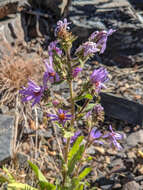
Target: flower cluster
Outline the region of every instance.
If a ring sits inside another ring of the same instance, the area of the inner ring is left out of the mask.
[[[108,31],[104,31],[104,30],[100,32],[98,31],[95,32],[91,34],[91,37],[90,35],[89,40],[96,43],[97,47],[100,51],[99,50],[100,54],[104,53],[104,50],[105,52],[107,42],[108,36],[112,35],[115,31],[116,30],[111,29]]]
[[[58,47],[57,48],[58,41],[53,41],[55,42],[51,42],[48,47],[48,50],[49,56],[53,56],[54,53],[56,53],[60,58],[62,54],[62,50]]]
[[[76,54],[84,52],[83,53],[83,54],[85,57],[88,56],[93,55],[95,53],[99,52],[99,49],[97,48],[97,44],[93,42],[88,41],[90,42],[86,42],[82,45],[76,50]]]
[[[28,82],[28,86],[27,88],[23,87],[23,90],[20,90],[20,93],[25,96],[23,97],[22,101],[25,102],[35,99],[34,100],[32,104],[33,107],[36,103],[39,103],[43,94],[44,90],[45,89],[41,86],[39,86],[32,81],[31,80]]]
[[[53,59],[50,55],[49,59],[45,60],[46,69],[47,69],[45,73],[44,72],[43,81],[45,87],[47,84],[48,79],[51,83],[58,82],[60,79],[59,75],[57,74],[53,67]]]
[[[32,81],[30,80],[28,83],[28,87],[23,87],[23,90],[20,90],[20,93],[24,96],[22,100],[24,102],[29,101],[33,99],[34,99],[34,102],[32,104],[33,107],[36,103],[40,103],[41,99],[44,95],[44,93],[47,89],[48,88],[47,83],[48,81],[52,83],[59,82],[60,78],[60,77],[56,71],[55,70],[53,64],[53,59],[54,53],[58,55],[60,57],[62,54],[62,50],[56,46],[58,42],[56,41],[52,42],[51,42],[48,47],[49,58],[44,61],[45,63],[46,70],[43,76],[43,86],[39,86]]]
[[[105,135],[104,135],[99,131],[98,131],[94,128],[92,129],[90,133],[90,137],[91,141],[95,142],[96,143],[105,144],[102,142],[105,140],[103,139],[108,139],[112,147],[113,144],[114,146],[115,147],[120,150],[121,148],[122,150],[122,148],[119,142],[117,141],[122,139],[122,135],[113,131],[112,127],[110,124],[109,128],[111,132],[110,132]],[[99,140],[97,139],[102,139],[103,141]]]
[[[105,89],[107,87],[103,84],[108,81],[108,73],[106,69],[101,67],[102,68],[96,69],[94,70],[90,77],[91,82],[95,87],[97,93],[99,93],[101,89]]]
[[[69,30],[70,28],[68,25],[72,23],[68,22],[67,21],[66,17],[63,21],[59,20],[57,23],[57,26],[55,30],[55,34],[56,36],[58,32],[59,33],[63,31]]]
[[[113,145],[120,150],[121,149],[122,149],[121,145],[119,144],[118,140],[121,140],[123,138],[121,134],[114,132],[111,125],[110,124],[109,128],[111,132],[110,132],[103,136],[103,138],[105,138],[109,139],[109,140],[111,144],[112,145]]]

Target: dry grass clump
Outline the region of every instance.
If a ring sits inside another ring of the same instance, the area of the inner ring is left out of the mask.
[[[12,58],[10,61],[10,57],[7,57],[1,61],[0,66],[0,92],[1,96],[0,99],[0,104],[8,104],[14,101],[19,91],[22,86],[26,86],[29,79],[37,80],[38,82],[42,80],[43,66],[43,64],[41,60],[37,58],[36,60],[34,57],[34,61],[31,59],[30,58],[25,61],[24,58],[20,57]]]

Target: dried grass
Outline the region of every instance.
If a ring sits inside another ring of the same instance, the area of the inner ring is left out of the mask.
[[[31,59],[30,58],[25,61],[24,58],[20,57],[12,57],[10,60],[10,57],[4,57],[6,58],[2,60],[0,64],[0,91],[1,97],[0,104],[8,104],[14,101],[15,102],[16,95],[18,94],[20,88],[27,85],[28,79],[33,79],[35,82],[35,78],[38,82],[41,81],[42,81],[42,73],[44,69],[43,68],[43,64],[41,60],[39,59],[34,59],[34,61]]]

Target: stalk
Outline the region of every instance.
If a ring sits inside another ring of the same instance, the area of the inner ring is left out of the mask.
[[[68,81],[70,93],[70,97],[71,111],[72,117],[70,125],[70,129],[72,129],[74,124],[75,119],[75,115],[74,100],[73,85],[72,72],[72,68],[70,54],[70,48],[67,52],[67,63],[69,67],[70,77],[70,79]],[[70,142],[71,138],[70,137],[67,139],[67,143],[65,149],[65,162],[66,168],[64,168],[63,177],[63,182],[62,184],[64,188],[64,186],[66,181],[67,175],[67,171],[68,159],[68,155],[70,146]]]

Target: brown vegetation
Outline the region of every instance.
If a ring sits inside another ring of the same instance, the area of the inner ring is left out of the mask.
[[[41,81],[42,77],[43,68],[43,64],[40,60],[34,60],[34,63],[31,57],[31,59],[26,59],[26,62],[22,57],[18,57],[10,59],[10,57],[4,57],[6,58],[2,60],[0,64],[0,93],[2,97],[1,96],[0,104],[6,103],[6,104],[10,103],[15,99],[17,94],[18,94],[20,88],[27,85],[28,80],[31,79],[37,80],[38,82]]]

